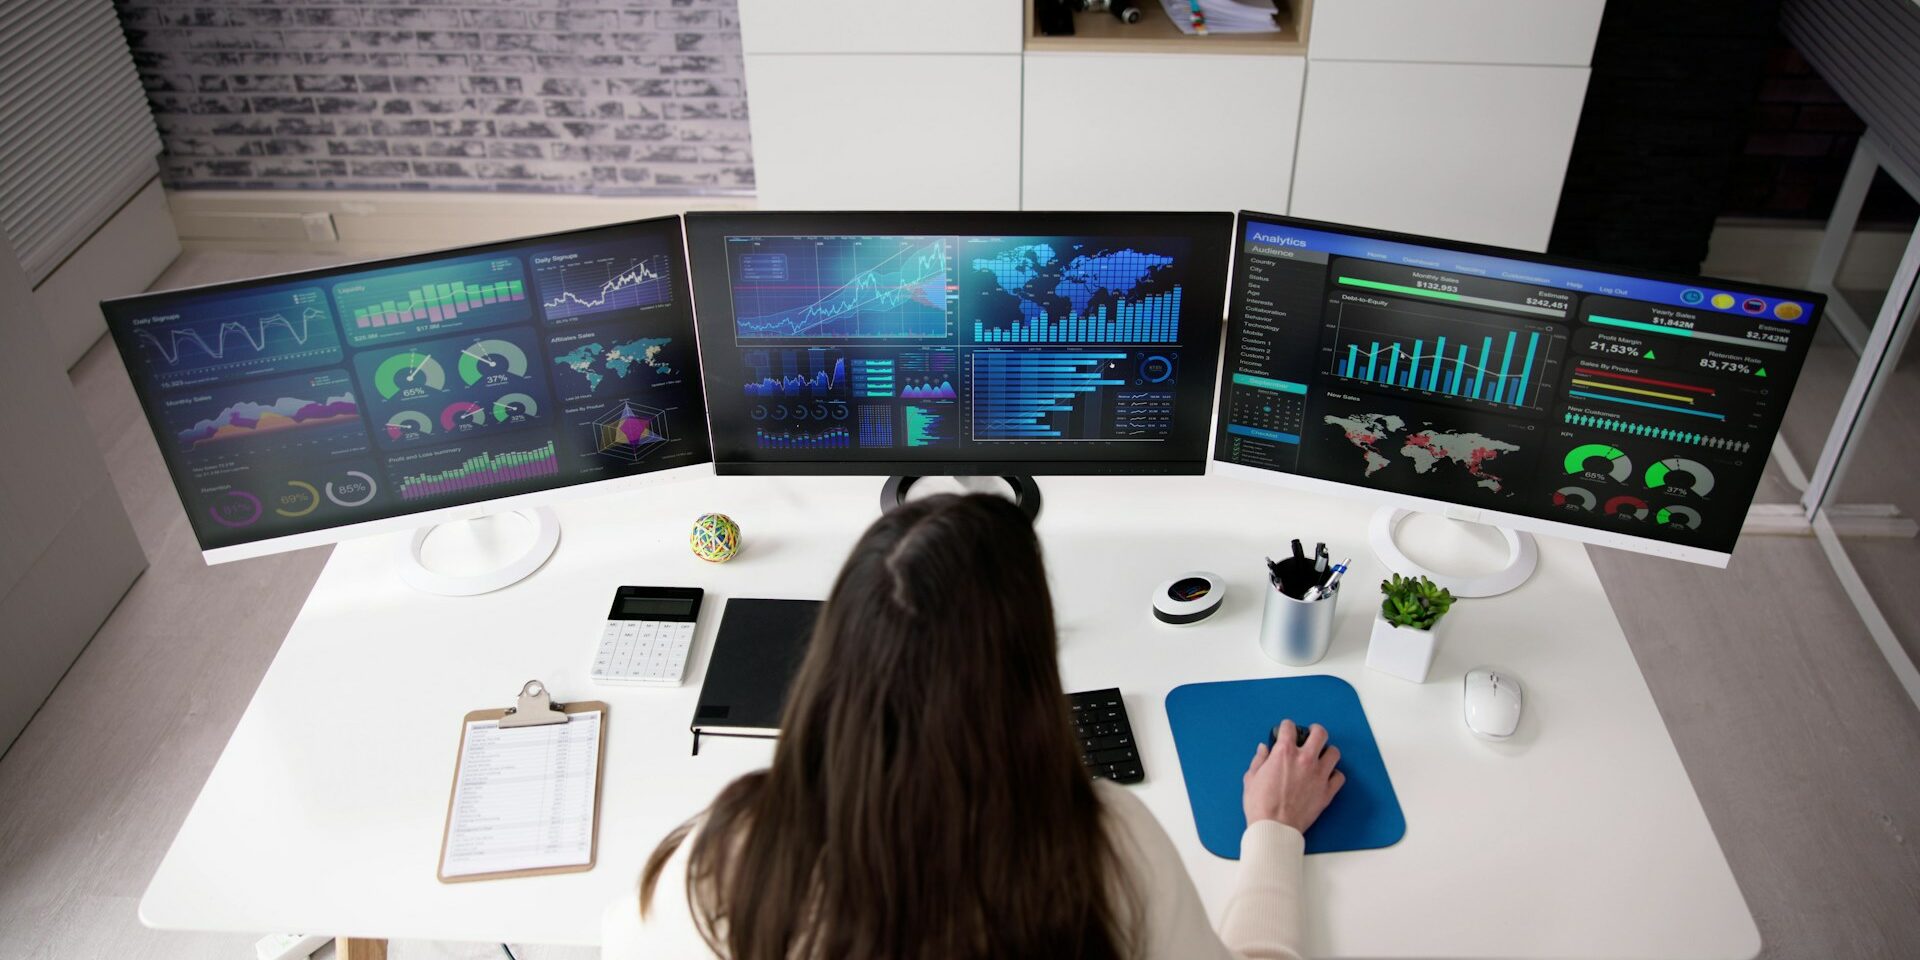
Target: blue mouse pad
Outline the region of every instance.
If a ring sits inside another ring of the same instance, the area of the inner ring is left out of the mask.
[[[1200,839],[1207,850],[1222,858],[1238,860],[1245,823],[1242,801],[1243,778],[1259,743],[1270,741],[1273,726],[1290,717],[1300,726],[1318,722],[1328,730],[1329,742],[1341,750],[1337,769],[1346,774],[1346,783],[1304,837],[1306,854],[1379,848],[1397,843],[1405,834],[1405,819],[1354,687],[1335,676],[1312,676],[1187,684],[1169,691],[1165,704]]]

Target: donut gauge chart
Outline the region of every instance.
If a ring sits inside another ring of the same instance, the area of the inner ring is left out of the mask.
[[[264,512],[264,505],[257,495],[241,490],[229,490],[213,501],[208,511],[210,516],[216,523],[229,528],[245,528],[258,521]]]
[[[1708,496],[1714,485],[1714,476],[1707,467],[1693,460],[1677,457],[1672,457],[1655,462],[1645,471],[1644,480],[1649,489],[1661,489],[1671,486],[1702,497]],[[1690,479],[1684,484],[1679,484],[1672,474],[1682,474]]]
[[[815,400],[756,404],[750,410],[750,416],[755,420],[807,422],[819,421],[823,422],[844,421],[850,416],[847,404],[843,401]]]
[[[441,413],[439,419],[441,428],[448,431],[466,431],[478,428],[486,423],[486,410],[478,404],[469,401],[461,400],[449,404]]]
[[[498,423],[508,423],[519,422],[531,419],[538,415],[539,409],[537,401],[528,394],[516,392],[506,394],[495,400],[491,406],[494,421]]]
[[[1632,462],[1622,450],[1607,444],[1591,443],[1576,447],[1567,454],[1564,460],[1565,472],[1570,475],[1578,475],[1591,472],[1608,474],[1616,482],[1628,482],[1633,472]],[[1607,461],[1600,469],[1590,471],[1588,464],[1595,460]]]
[[[1689,507],[1680,505],[1669,505],[1658,510],[1654,517],[1659,524],[1687,530],[1698,530],[1703,520],[1699,512]]]
[[[349,470],[345,472],[345,479],[338,481],[329,481],[324,485],[326,498],[336,505],[350,508],[364,505],[372,500],[378,491],[378,484],[370,474],[357,470]]]
[[[433,419],[424,413],[412,410],[402,410],[389,417],[385,424],[389,439],[397,442],[418,439],[432,434],[435,430]]]
[[[1598,505],[1597,497],[1590,491],[1574,485],[1557,489],[1552,496],[1554,506],[1570,510],[1591,511]]]
[[[1140,384],[1152,385],[1166,383],[1174,375],[1174,364],[1171,356],[1159,354],[1149,354],[1140,360],[1138,371]]]
[[[1602,511],[1608,516],[1624,516],[1637,520],[1643,520],[1648,516],[1649,506],[1643,499],[1630,495],[1618,495],[1606,501]]]
[[[400,397],[413,397],[424,396],[427,390],[444,391],[446,386],[446,373],[441,364],[430,355],[416,350],[394,354],[379,364],[374,373],[374,386],[383,398],[390,400]]]
[[[510,375],[520,378],[528,377],[528,359],[526,353],[518,346],[504,339],[487,338],[477,340],[461,352],[458,362],[458,369],[461,380],[469,386],[477,385],[484,379]]]
[[[297,518],[310,514],[317,509],[321,501],[321,493],[316,487],[306,481],[292,480],[285,483],[288,490],[281,493],[274,506],[275,514],[282,517]]]

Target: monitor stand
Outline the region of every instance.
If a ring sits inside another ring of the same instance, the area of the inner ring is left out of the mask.
[[[1425,576],[1457,597],[1469,598],[1497,596],[1517,588],[1531,576],[1538,564],[1538,546],[1532,535],[1502,527],[1492,526],[1505,541],[1508,551],[1506,563],[1502,568],[1484,573],[1464,575],[1436,571],[1413,560],[1396,544],[1395,535],[1399,526],[1413,511],[1390,507],[1382,507],[1373,514],[1369,531],[1370,544],[1375,554],[1390,571],[1409,577]]]
[[[422,592],[447,596],[472,596],[492,592],[519,582],[537,571],[555,551],[560,537],[560,521],[550,507],[535,508],[491,514],[417,529],[412,535],[406,555],[400,558],[399,573],[402,581]],[[436,540],[433,552],[441,558],[453,557],[460,561],[439,570],[428,564],[428,538]],[[531,543],[527,543],[526,527],[531,529]]]
[[[1037,482],[1030,476],[981,477],[973,476],[954,476],[954,480],[969,493],[985,493],[1007,496],[1015,502],[1031,520],[1036,518],[1041,506],[1042,498]],[[881,509],[885,512],[906,503],[909,489],[923,477],[895,475],[888,478],[881,491]]]

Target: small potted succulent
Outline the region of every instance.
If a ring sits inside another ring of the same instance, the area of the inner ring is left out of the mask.
[[[1381,583],[1383,600],[1372,628],[1366,662],[1369,667],[1415,683],[1424,683],[1432,662],[1438,639],[1438,626],[1455,600],[1450,593],[1424,576],[1412,580],[1396,574]]]

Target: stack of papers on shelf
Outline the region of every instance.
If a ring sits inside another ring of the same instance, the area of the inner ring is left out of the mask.
[[[1174,24],[1185,34],[1276,32],[1281,29],[1275,18],[1277,12],[1275,0],[1162,0],[1163,7]]]

